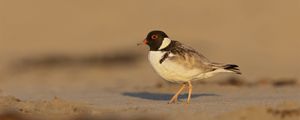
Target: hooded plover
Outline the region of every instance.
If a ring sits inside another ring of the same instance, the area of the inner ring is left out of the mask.
[[[184,88],[188,85],[188,94],[187,103],[191,103],[190,102],[192,91],[192,86],[191,81],[204,79],[213,76],[217,73],[228,72],[239,74],[242,74],[239,70],[237,65],[233,64],[228,64],[211,62],[204,56],[198,52],[194,49],[174,40],[171,40],[165,32],[156,30],[149,32],[146,38],[143,42],[143,44],[148,45],[150,49],[148,56],[148,58],[155,71],[163,78],[168,81],[177,83],[182,84],[180,88],[176,94],[172,97],[169,103],[176,103],[179,95]]]

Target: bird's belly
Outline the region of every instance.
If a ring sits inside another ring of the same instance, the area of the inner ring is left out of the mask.
[[[193,69],[188,69],[183,66],[182,65],[175,62],[171,61],[167,59],[162,63],[159,62],[162,57],[165,53],[160,51],[150,51],[148,58],[155,71],[163,78],[168,81],[173,82],[186,82],[191,80],[195,78],[196,74],[197,76],[199,72],[197,70]]]

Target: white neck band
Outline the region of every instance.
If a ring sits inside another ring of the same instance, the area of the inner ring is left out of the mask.
[[[168,38],[164,38],[164,40],[162,42],[161,47],[160,45],[159,50],[166,48],[171,42],[172,41]]]

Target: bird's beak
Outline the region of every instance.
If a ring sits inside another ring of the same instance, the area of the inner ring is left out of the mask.
[[[144,39],[142,43],[137,43],[137,46],[144,45],[142,44],[147,45],[147,43],[148,43],[146,39]]]

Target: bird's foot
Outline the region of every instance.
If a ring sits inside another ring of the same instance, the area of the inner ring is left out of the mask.
[[[178,98],[174,98],[176,99],[172,99],[167,103],[170,104],[176,104],[178,102]]]

